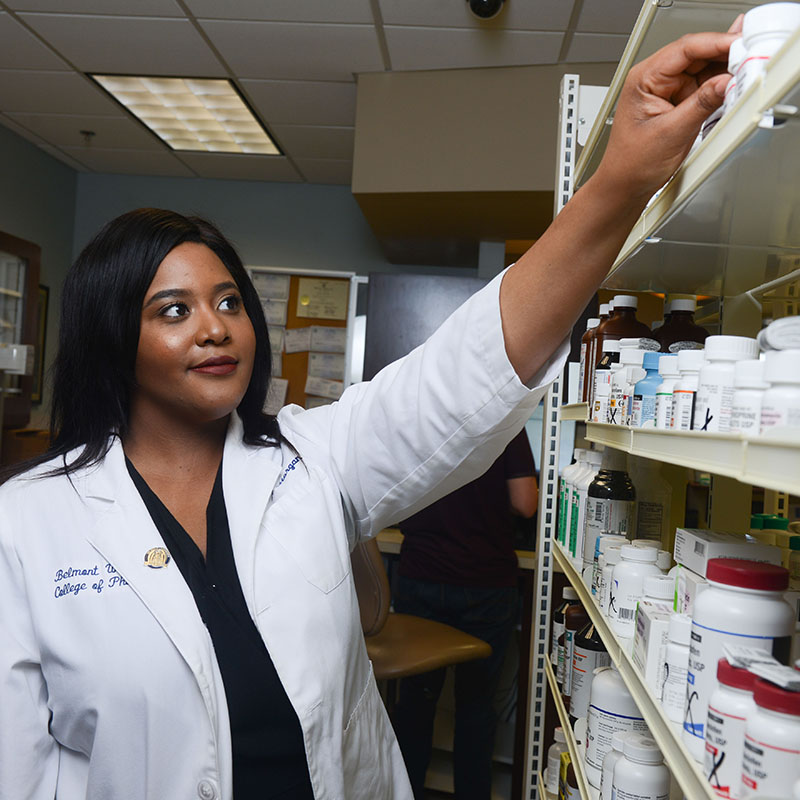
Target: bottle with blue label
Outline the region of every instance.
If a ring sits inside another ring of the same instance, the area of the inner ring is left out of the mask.
[[[661,354],[656,352],[645,352],[642,365],[646,373],[645,377],[638,381],[634,386],[631,406],[631,427],[655,428],[656,404],[656,392],[662,381],[658,371]]]

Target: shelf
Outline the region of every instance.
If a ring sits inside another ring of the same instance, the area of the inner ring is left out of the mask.
[[[575,421],[584,422],[588,421],[588,403],[574,403],[562,405],[559,412],[561,421]]]
[[[602,614],[593,597],[581,579],[570,558],[559,545],[555,544],[553,550],[555,559],[562,567],[570,583],[577,591],[579,598],[605,645],[609,654],[644,718],[652,736],[658,744],[675,781],[677,781],[687,798],[716,800],[716,796],[701,770],[700,766],[691,756],[681,740],[681,730],[679,725],[671,721],[663,714],[660,702],[644,683],[628,652],[629,642],[619,639],[609,626],[607,618]]]
[[[586,800],[598,800],[600,792],[589,784],[584,769],[584,753],[579,750],[564,702],[554,673],[549,658],[544,658],[544,665],[545,672],[550,690],[557,712],[561,726],[565,734],[567,747],[571,756],[581,799]]]
[[[628,427],[587,422],[586,438],[590,441],[640,456],[719,475],[731,477],[743,483],[794,494],[800,494],[800,432],[784,429],[752,439],[746,439],[736,434],[705,433]]]

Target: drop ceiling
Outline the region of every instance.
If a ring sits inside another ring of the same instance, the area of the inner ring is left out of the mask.
[[[0,0],[0,123],[79,171],[273,181],[349,184],[352,170],[357,78],[360,73],[618,61],[641,5],[641,0],[509,0],[498,19],[481,23],[469,14],[465,0],[141,0]],[[280,146],[284,156],[260,156],[173,152],[85,76],[90,73],[231,78]]]

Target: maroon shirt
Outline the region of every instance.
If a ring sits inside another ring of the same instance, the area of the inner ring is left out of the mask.
[[[404,536],[398,569],[401,575],[416,579],[449,584],[485,588],[516,586],[518,565],[514,547],[514,524],[506,480],[535,475],[535,467],[527,436],[523,429],[509,444],[504,452],[482,476],[398,524]]]

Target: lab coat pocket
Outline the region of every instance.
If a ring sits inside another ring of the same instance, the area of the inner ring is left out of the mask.
[[[326,594],[330,592],[343,582],[350,572],[350,559],[341,500],[338,492],[325,474],[316,467],[310,466],[307,479],[302,485],[289,491],[268,510],[264,524],[267,531],[288,554],[295,563],[307,581]]]

